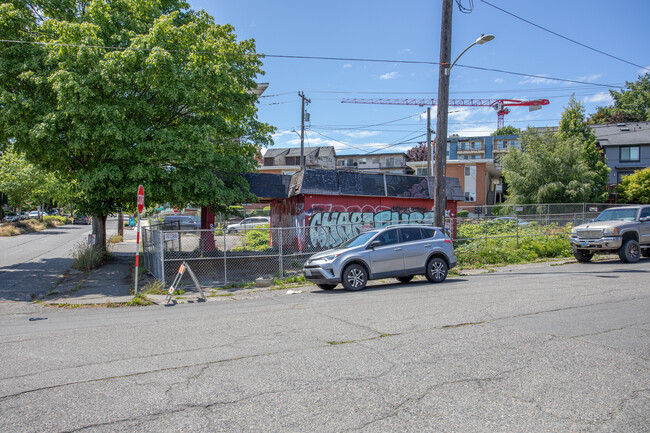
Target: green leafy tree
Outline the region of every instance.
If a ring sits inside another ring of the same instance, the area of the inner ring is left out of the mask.
[[[521,133],[520,129],[513,126],[505,126],[498,129],[491,134],[493,136],[517,135]]]
[[[598,124],[619,123],[645,121],[650,121],[650,72],[640,76],[636,82],[626,82],[625,89],[619,91],[610,90],[610,94],[614,101],[613,106],[603,107],[598,107],[596,112],[592,114],[589,120],[589,124]]]
[[[11,139],[28,160],[50,171],[63,173],[77,185],[77,210],[93,215],[93,228],[99,247],[105,248],[105,217],[120,208],[134,211],[138,184],[144,185],[148,203],[192,204],[211,207],[217,212],[224,212],[231,203],[252,201],[246,182],[237,174],[255,170],[259,146],[271,144],[273,128],[258,121],[253,92],[262,64],[253,40],[237,41],[232,26],[215,24],[214,19],[203,11],[192,11],[184,0],[149,0],[17,1],[0,6],[0,38],[33,42],[29,44],[0,43],[0,143]]]
[[[16,208],[20,211],[24,205],[28,203],[33,196],[33,192],[37,186],[38,178],[38,170],[32,164],[28,163],[22,155],[17,152],[11,147],[6,147],[0,157],[0,189],[6,194],[10,206]]]
[[[594,186],[594,174],[582,157],[582,143],[577,137],[562,138],[559,134],[540,134],[530,129],[521,134],[522,148],[511,147],[502,160],[504,177],[508,187],[508,196],[506,202],[512,204],[573,203],[586,202],[591,196]]]
[[[597,144],[596,137],[592,130],[587,124],[584,113],[584,105],[575,99],[575,95],[572,95],[559,123],[558,134],[561,139],[566,139],[575,138],[581,142],[581,157],[587,164],[593,174],[592,191],[586,201],[591,202],[603,202],[609,197],[606,189],[610,170],[607,166],[603,153]]]
[[[650,167],[642,170],[637,170],[633,174],[623,177],[617,188],[618,196],[618,200],[624,203],[629,203],[650,204]]]

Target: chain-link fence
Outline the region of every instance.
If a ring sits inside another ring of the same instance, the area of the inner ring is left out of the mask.
[[[158,279],[169,285],[184,261],[188,263],[202,286],[212,287],[235,283],[251,282],[259,278],[270,278],[300,275],[303,264],[312,254],[338,246],[362,231],[392,224],[404,223],[404,221],[384,221],[376,223],[363,221],[358,223],[281,228],[258,228],[228,232],[223,227],[207,230],[189,230],[174,226],[155,224],[143,228],[142,238],[144,266]],[[518,244],[520,239],[537,236],[567,236],[569,225],[578,225],[593,219],[604,209],[613,206],[606,204],[538,205],[493,206],[479,210],[474,206],[467,216],[446,219],[446,230],[456,245],[483,239],[487,247],[488,239],[514,238]],[[459,212],[468,208],[459,206]],[[188,278],[183,284],[192,284]],[[429,224],[433,221],[423,221]]]

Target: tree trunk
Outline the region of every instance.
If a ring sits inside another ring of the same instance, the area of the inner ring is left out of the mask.
[[[118,215],[118,226],[117,231],[119,236],[123,238],[122,239],[124,238],[124,216],[122,211],[120,210],[119,214]]]
[[[102,216],[94,215],[92,222],[92,232],[95,236],[95,243],[94,247],[99,248],[106,253],[106,215]]]

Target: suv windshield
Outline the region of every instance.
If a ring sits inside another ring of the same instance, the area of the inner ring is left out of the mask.
[[[356,247],[364,244],[378,232],[375,231],[370,231],[366,232],[363,232],[341,244],[338,248]]]
[[[615,220],[624,221],[634,221],[638,212],[638,209],[619,209],[611,208],[613,209],[608,209],[602,212],[594,221],[611,221]]]

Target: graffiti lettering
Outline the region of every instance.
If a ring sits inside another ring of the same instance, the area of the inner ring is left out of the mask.
[[[338,211],[324,212],[320,209],[312,213],[309,224],[309,243],[314,247],[333,247],[365,230],[375,227],[381,227],[392,224],[423,223],[432,223],[435,215],[432,211],[419,212],[415,210],[411,211],[403,209],[388,209],[375,212],[354,212]]]

